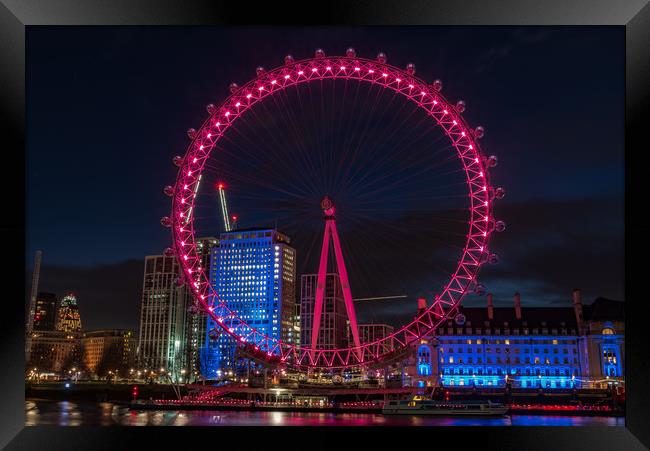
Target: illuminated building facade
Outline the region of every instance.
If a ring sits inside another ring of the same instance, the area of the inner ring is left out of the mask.
[[[192,302],[191,294],[184,284],[179,286],[177,279],[180,275],[180,269],[175,256],[157,256],[146,256],[141,304],[140,331],[138,342],[138,364],[140,369],[155,372],[158,376],[161,369],[172,376],[175,380],[180,378],[186,371],[186,353],[185,349],[186,333],[186,316],[188,307]]]
[[[81,362],[80,335],[78,332],[44,331],[39,331],[35,330],[31,335],[29,357],[27,361],[27,370],[35,370],[36,374],[48,373],[52,373],[60,377],[65,376],[66,372],[74,368],[79,368]]]
[[[136,341],[135,334],[132,330],[114,329],[98,330],[84,332],[81,338],[81,347],[83,359],[83,368],[91,375],[102,377],[106,376],[110,371],[124,377],[128,376],[131,369],[133,369],[135,364],[135,355]]]
[[[57,298],[54,293],[41,292],[36,296],[34,317],[33,324],[33,331],[54,331],[56,324],[56,316]]]
[[[249,325],[277,340],[287,341],[294,328],[295,308],[296,251],[290,245],[290,238],[274,229],[242,229],[221,234],[219,240],[219,245],[212,248],[212,259],[210,269],[210,281],[223,302]],[[205,354],[207,361],[202,367],[207,378],[215,378],[219,375],[218,371],[233,370],[238,371],[237,348],[235,341],[226,333],[222,333],[212,318],[208,318],[206,337],[207,348]]]
[[[555,389],[607,386],[608,383],[624,383],[624,326],[623,303],[599,298],[592,304],[583,306],[579,290],[575,290],[573,296],[573,308],[521,308],[519,293],[515,294],[515,308],[494,308],[490,294],[487,309],[461,307],[456,318],[437,330],[437,336],[426,337],[414,344],[413,355],[408,363],[411,385],[427,386],[441,383],[446,386],[504,386],[507,382],[513,387]]]
[[[359,324],[358,326],[360,339],[361,343],[371,343],[390,335],[394,332],[394,327],[386,324]],[[382,345],[381,351],[383,353],[392,351],[394,347],[393,340],[386,340]],[[348,342],[351,342],[351,338],[349,335]]]
[[[201,362],[202,350],[205,346],[206,333],[207,315],[193,297],[187,311],[186,322],[186,333],[185,346],[187,357],[186,357],[188,376],[192,380],[196,379],[201,372]],[[200,257],[201,267],[209,271],[211,259],[212,249],[220,243],[216,237],[203,237],[196,240],[197,252]]]
[[[323,300],[323,306],[318,337],[317,349],[334,349],[347,347],[348,339],[348,319],[340,279],[338,273],[327,273],[325,277],[325,288]],[[314,311],[318,274],[303,274],[301,278],[300,328],[300,338],[302,346],[311,346]]]
[[[58,309],[57,315],[56,330],[68,333],[81,331],[81,320],[76,297],[73,293],[69,293],[62,299]]]

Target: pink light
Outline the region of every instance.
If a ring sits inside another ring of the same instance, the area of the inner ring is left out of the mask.
[[[484,204],[484,206],[488,206],[488,201],[485,201]]]
[[[481,172],[483,171],[479,172],[479,176],[483,177],[483,172]]]
[[[437,105],[438,101],[437,103],[437,100],[433,100],[433,104],[436,105]]]
[[[215,126],[219,127],[221,125],[220,122],[216,122],[215,125]]]
[[[360,71],[360,68],[359,67],[355,67],[354,70],[356,71]]]
[[[455,119],[453,122],[453,125],[457,125],[457,121]]]
[[[183,205],[185,203],[185,199],[182,199],[181,202]]]
[[[443,114],[446,114],[444,115],[448,114],[448,111],[447,110],[443,110]]]
[[[316,72],[317,70],[317,68],[312,68],[312,72]]]
[[[182,228],[181,226],[179,229],[180,232],[183,232],[184,230],[183,226]]]
[[[412,88],[411,89],[415,87],[411,84],[407,85],[410,87],[408,88]]]
[[[187,244],[183,241],[181,241],[181,245],[184,246]]]
[[[474,160],[475,163],[478,163],[479,161],[478,157],[477,159],[476,157]]]
[[[188,256],[186,255],[183,256],[184,260],[188,260]]]
[[[188,190],[186,189],[188,189],[188,185],[186,183],[184,186],[184,189]]]
[[[275,85],[277,82],[277,80],[272,80],[271,83],[273,85]]]
[[[383,78],[384,77],[388,77],[388,74],[386,73],[382,73]]]
[[[302,71],[298,71],[298,75],[303,75],[304,73],[304,71],[300,70]]]
[[[238,107],[242,104],[239,102],[238,102],[234,105],[237,107]]]
[[[482,191],[486,192],[485,191],[487,190],[487,187],[485,186],[483,186]]]
[[[192,172],[193,171],[188,171],[187,175],[190,176],[191,176]]]
[[[228,117],[231,113],[227,111],[225,114],[226,117]]]
[[[326,69],[326,70],[330,71],[331,70],[331,66],[327,66]]]
[[[211,306],[207,309],[211,312],[215,311],[214,310],[214,307]]]
[[[485,232],[483,232],[483,236],[486,237],[487,235],[487,233]]]
[[[341,66],[340,68],[341,70],[345,70],[347,68],[345,66]]]
[[[420,94],[422,95],[426,95],[427,94],[423,91],[422,90]]]
[[[466,135],[464,131],[462,133],[461,131],[461,136],[465,137],[464,136]]]
[[[201,150],[205,149],[204,148],[204,146],[202,145],[198,148]]]
[[[207,136],[209,138],[211,138],[211,133],[208,133]]]
[[[251,95],[250,93],[246,95],[246,98],[249,99],[252,97],[252,93]]]
[[[195,157],[193,160],[193,163],[196,163],[198,160],[199,159]]]
[[[488,221],[488,217],[486,215],[484,218],[484,221],[488,222],[486,221]]]
[[[258,89],[260,92],[263,91],[264,87],[262,86],[261,85]]]
[[[375,71],[371,69],[370,68],[368,72],[370,73],[374,73]]]
[[[468,147],[470,150],[473,149],[473,145],[471,143]]]
[[[401,79],[400,78],[396,78],[396,80],[399,84],[401,81]]]

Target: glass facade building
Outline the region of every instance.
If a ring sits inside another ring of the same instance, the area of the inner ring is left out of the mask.
[[[296,250],[289,245],[291,239],[274,229],[245,229],[223,233],[219,236],[219,245],[212,248],[210,267],[210,282],[224,304],[241,318],[250,326],[277,340],[288,341],[294,332],[296,311],[295,287],[296,281]],[[208,317],[206,328],[205,364],[201,367],[206,378],[218,378],[223,371],[237,371],[244,365],[237,353],[237,346],[235,340],[222,331],[212,318]]]

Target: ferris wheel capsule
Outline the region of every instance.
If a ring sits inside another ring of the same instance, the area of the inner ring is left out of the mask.
[[[229,84],[229,89],[231,93],[235,93],[239,88],[238,84],[234,82],[233,82]]]
[[[187,135],[190,139],[194,140],[196,137],[196,133],[197,133],[195,129],[193,128],[191,128],[187,130]]]
[[[474,131],[474,136],[478,139],[482,138],[484,135],[485,130],[484,129],[482,126],[478,126]]]
[[[258,76],[262,75],[265,71],[265,70],[262,66],[258,66],[256,69],[256,73]]]
[[[497,232],[501,232],[505,231],[506,227],[506,223],[504,221],[500,220],[495,223],[495,229]]]
[[[315,50],[315,57],[318,58],[323,58],[325,56],[325,52],[321,49],[319,48]]]
[[[491,253],[488,258],[488,263],[493,265],[498,263],[499,262],[499,258],[498,254],[494,253]]]
[[[167,216],[165,216],[161,218],[160,223],[165,227],[171,227],[172,223],[171,219]]]
[[[285,56],[284,61],[285,65],[289,65],[294,63],[294,57],[291,55],[289,54]]]
[[[174,255],[175,253],[173,249],[174,248],[168,247],[164,249],[163,253],[166,257],[170,257]]]
[[[408,63],[406,67],[406,70],[409,75],[414,75],[416,71],[416,67],[415,64],[411,63]]]
[[[355,49],[350,47],[346,51],[346,56],[352,58],[356,56],[356,52]]]
[[[475,294],[479,295],[477,296],[482,296],[486,294],[486,288],[483,284],[479,283],[475,286],[474,290]]]
[[[438,79],[436,79],[432,84],[432,86],[435,91],[440,92],[442,89],[442,81]]]
[[[182,165],[183,161],[183,157],[182,157],[178,155],[174,156],[172,161],[175,166],[179,167]]]
[[[163,190],[164,194],[170,197],[173,196],[174,190],[173,186],[168,185],[163,188]]]
[[[207,112],[211,115],[213,115],[217,110],[216,106],[213,104],[208,104],[206,107]]]
[[[466,105],[464,101],[463,100],[459,100],[456,104],[456,110],[460,113],[464,112],[466,108]]]
[[[505,195],[505,189],[501,187],[498,187],[494,192],[494,197],[497,199],[503,199],[503,198]]]
[[[387,62],[387,57],[385,53],[381,52],[377,55],[376,59],[379,63],[384,64]]]
[[[496,167],[498,163],[498,158],[494,155],[492,155],[488,157],[486,162],[488,167]]]

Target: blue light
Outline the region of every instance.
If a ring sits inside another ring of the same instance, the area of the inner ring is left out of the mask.
[[[287,283],[283,277],[286,271],[284,258],[289,254],[292,265],[295,253],[286,243],[277,241],[277,233],[272,229],[247,231],[235,231],[221,234],[220,245],[212,249],[210,268],[210,282],[226,306],[237,314],[245,323],[276,340],[282,339],[283,299],[283,289]],[[206,334],[206,361],[204,367],[204,376],[211,378],[217,377],[217,370],[236,369],[236,341],[229,335],[224,333],[215,339]],[[207,323],[206,331],[221,327],[209,317]],[[243,335],[242,330],[234,330],[235,334]],[[287,291],[292,291],[294,287],[287,287]]]
[[[70,383],[68,382],[65,383],[65,388],[70,388]]]

